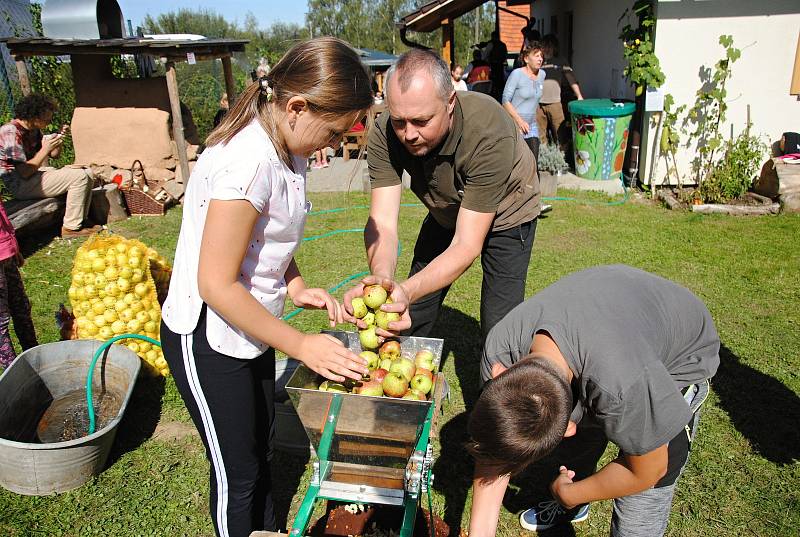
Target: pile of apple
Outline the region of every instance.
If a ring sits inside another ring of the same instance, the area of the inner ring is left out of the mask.
[[[387,312],[380,309],[383,304],[391,304],[392,300],[385,289],[380,285],[365,286],[363,297],[355,297],[352,301],[353,315],[367,324],[367,328],[359,330],[359,338],[362,349],[373,351],[379,347],[381,341],[376,333],[376,328],[387,329],[390,322],[401,320],[397,312]]]
[[[434,356],[430,350],[426,349],[419,350],[413,358],[409,355],[402,354],[400,342],[390,339],[381,345],[377,353],[366,349],[359,354],[366,359],[369,373],[349,388],[346,385],[325,380],[320,386],[318,390],[372,396],[379,396],[426,401],[433,386]]]
[[[98,339],[103,341],[124,333],[142,334],[156,340],[160,339],[161,310],[156,291],[156,281],[152,278],[151,270],[154,266],[159,268],[159,277],[168,284],[169,264],[157,252],[138,241],[111,234],[99,234],[92,237],[78,249],[74,261],[71,284],[68,293],[75,318],[76,335],[78,339]],[[165,376],[169,375],[169,369],[159,346],[141,340],[127,339],[121,342],[145,360],[149,371]]]

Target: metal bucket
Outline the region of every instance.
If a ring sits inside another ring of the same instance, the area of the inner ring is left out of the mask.
[[[79,390],[84,389],[89,365],[94,354],[103,342],[94,340],[72,340],[41,345],[23,352],[0,377],[0,485],[13,492],[26,495],[44,495],[72,490],[102,471],[114,440],[117,428],[130,399],[141,364],[138,356],[126,347],[113,344],[96,364],[92,390],[97,396],[111,395],[119,404],[118,410],[104,423],[100,422],[95,433],[68,441],[42,442],[43,428],[49,411],[60,401]]]

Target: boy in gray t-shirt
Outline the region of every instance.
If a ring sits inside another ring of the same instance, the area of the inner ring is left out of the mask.
[[[508,477],[555,450],[562,438],[573,435],[581,428],[598,427],[606,439],[620,447],[619,457],[586,479],[576,479],[574,470],[563,466],[549,488],[556,501],[548,500],[522,513],[520,520],[525,529],[542,530],[559,523],[586,519],[589,501],[615,499],[612,535],[659,536],[665,532],[675,483],[684,466],[697,422],[697,411],[707,395],[708,379],[714,375],[719,364],[719,337],[706,306],[688,290],[665,279],[626,265],[600,266],[568,275],[515,308],[488,334],[481,366],[482,381],[488,381],[470,417],[471,451],[477,462],[470,536],[493,535]]]

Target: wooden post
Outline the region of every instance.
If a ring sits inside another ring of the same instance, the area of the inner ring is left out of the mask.
[[[224,75],[226,91],[228,99],[229,107],[230,109],[234,106],[236,99],[236,93],[234,80],[233,76],[230,56],[226,56],[222,58],[222,63]]]
[[[444,19],[442,22],[442,58],[451,65],[455,63],[454,25],[452,19]]]
[[[19,81],[23,95],[26,96],[30,95],[31,91],[31,87],[27,67],[23,59],[16,59],[16,66],[18,74]]]
[[[189,169],[186,148],[186,142],[184,136],[183,120],[181,110],[177,80],[174,61],[166,61],[166,76],[168,93],[171,107],[172,118],[173,136],[177,149],[182,181],[184,185],[188,184],[189,178]]]

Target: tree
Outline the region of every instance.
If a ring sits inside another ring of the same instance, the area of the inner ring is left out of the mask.
[[[181,9],[176,12],[169,12],[158,15],[155,19],[149,14],[144,18],[143,27],[146,33],[165,34],[177,34],[186,33],[202,35],[209,38],[236,38],[241,37],[241,31],[235,23],[230,23],[221,15],[213,11],[204,9],[197,10]]]

